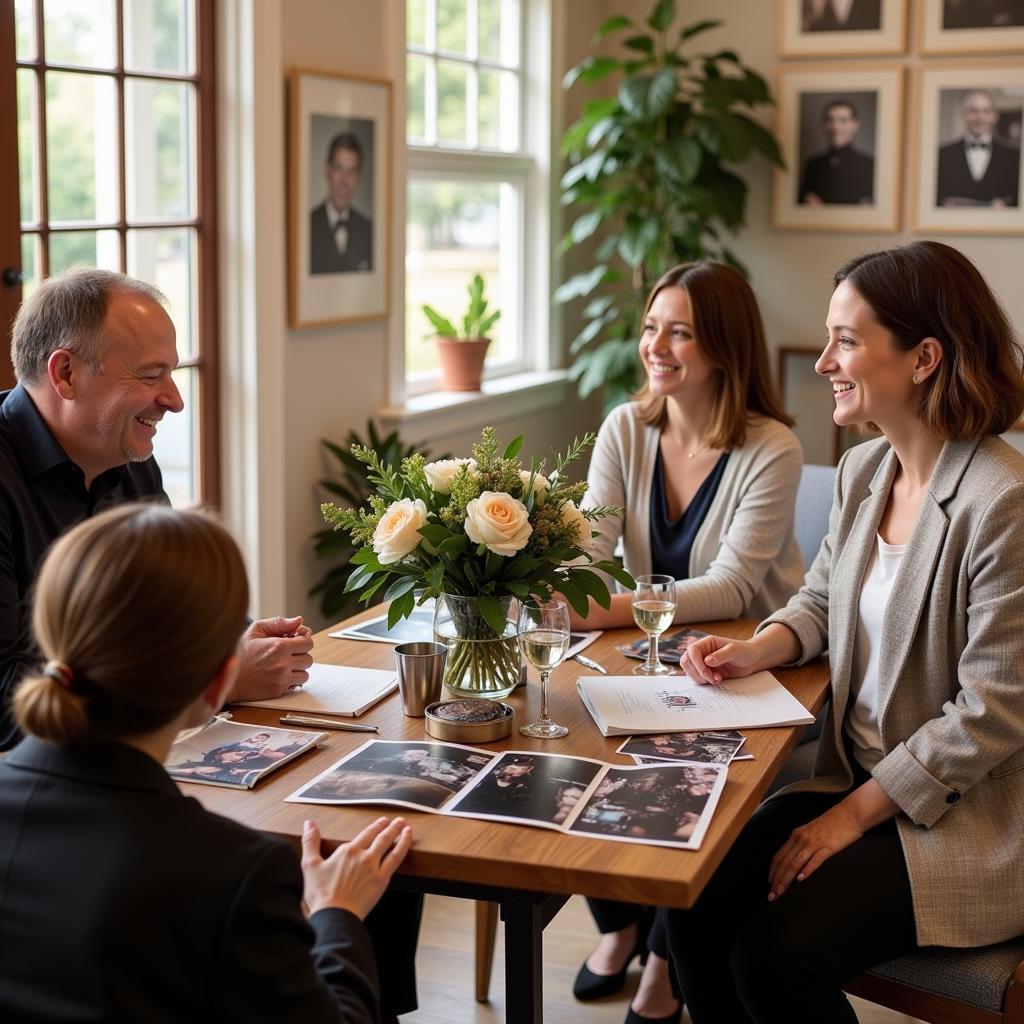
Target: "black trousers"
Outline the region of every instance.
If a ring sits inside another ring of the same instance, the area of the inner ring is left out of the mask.
[[[417,1010],[415,959],[423,907],[423,894],[388,888],[365,920],[374,950],[381,991],[381,1020],[386,1024],[401,1014]]]
[[[666,960],[670,958],[665,931],[665,914],[663,910],[644,905],[587,897],[587,902],[598,929],[603,934],[619,931],[633,924],[637,925],[639,940],[643,948]]]
[[[807,880],[793,883],[776,902],[767,902],[769,864],[795,827],[817,817],[847,794],[795,794],[771,800],[756,811],[691,911],[668,910],[667,935],[675,970],[694,1024],[856,1024],[856,1016],[840,987],[869,968],[917,948],[910,884],[895,824],[892,820],[869,831],[860,840],[825,861]]]

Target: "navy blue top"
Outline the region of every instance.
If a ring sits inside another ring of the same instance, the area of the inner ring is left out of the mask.
[[[62,533],[99,512],[128,501],[151,500],[168,503],[154,458],[113,468],[97,476],[86,490],[84,472],[65,453],[24,388],[20,385],[0,394],[0,750],[6,750],[16,742],[19,735],[7,713],[10,693],[27,665],[38,659],[30,634],[30,590],[46,551]]]
[[[724,474],[729,454],[724,452],[697,491],[688,507],[677,521],[671,521],[665,489],[662,454],[659,444],[653,478],[650,506],[650,541],[652,573],[672,575],[676,580],[689,578],[689,563],[692,544],[712,504]]]

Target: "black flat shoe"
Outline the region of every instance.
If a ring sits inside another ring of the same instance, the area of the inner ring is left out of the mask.
[[[624,1022],[624,1024],[680,1024],[683,1006],[681,1002],[676,1011],[666,1016],[655,1018],[649,1018],[638,1013],[630,1007]]]

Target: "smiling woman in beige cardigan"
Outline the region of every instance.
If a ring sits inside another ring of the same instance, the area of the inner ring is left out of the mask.
[[[828,340],[816,368],[832,384],[837,425],[876,424],[885,437],[851,448],[839,466],[829,533],[799,593],[746,643],[709,636],[688,648],[684,668],[709,683],[786,663],[800,663],[829,650],[833,695],[813,777],[761,805],[691,912],[669,912],[669,942],[693,1022],[856,1021],[840,986],[866,969],[925,945],[970,947],[1005,940],[1024,932],[1024,704],[1020,692],[1024,657],[1024,516],[1024,457],[996,436],[1011,427],[1024,409],[1021,344],[978,270],[959,252],[937,242],[920,242],[852,260],[837,272],[827,322]]]
[[[793,533],[793,511],[803,452],[772,384],[760,314],[752,291],[739,272],[721,263],[687,263],[670,270],[655,284],[645,307],[639,350],[647,381],[635,401],[615,409],[602,424],[588,474],[588,504],[621,507],[621,514],[597,521],[594,554],[609,559],[621,537],[625,567],[631,574],[664,573],[676,577],[677,622],[765,615],[792,596],[802,579],[804,564]],[[642,980],[627,1021],[673,1022],[680,1016],[679,1001],[670,988],[663,928],[644,908],[593,899],[590,904],[603,938],[578,975],[573,994],[586,1001],[620,989],[634,952],[649,952]],[[585,624],[591,629],[633,624],[629,592],[614,593],[609,611],[592,604]]]

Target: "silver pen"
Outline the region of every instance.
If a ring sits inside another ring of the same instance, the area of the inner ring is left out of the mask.
[[[578,653],[573,656],[576,661],[585,667],[589,668],[603,675],[607,675],[608,671],[601,664]]]
[[[301,725],[319,727],[343,731],[379,733],[378,727],[373,725],[345,722],[335,719],[294,715],[289,714],[280,718],[280,723],[287,725]]]

